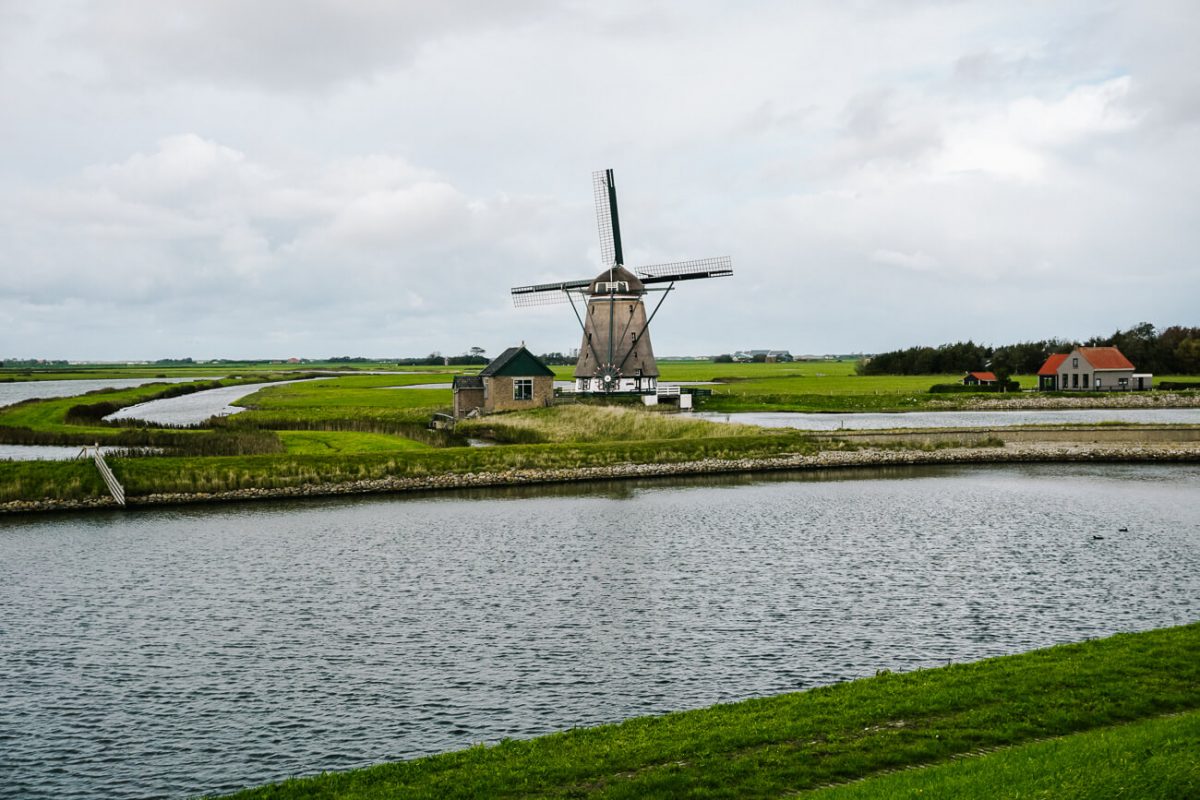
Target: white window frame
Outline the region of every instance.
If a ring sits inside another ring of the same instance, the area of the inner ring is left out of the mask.
[[[513,378],[513,401],[531,401],[533,398],[533,379],[529,378]],[[519,391],[519,389],[524,389],[528,392]]]

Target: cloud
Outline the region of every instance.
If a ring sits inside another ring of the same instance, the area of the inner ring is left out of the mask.
[[[938,266],[938,260],[922,252],[906,253],[893,250],[878,249],[871,253],[871,260],[881,264],[897,266],[918,272],[930,272]]]
[[[626,249],[633,264],[730,254],[736,278],[696,282],[673,293],[655,322],[655,349],[663,354],[716,352],[751,345],[806,351],[888,349],[901,337],[935,343],[942,337],[995,340],[1091,334],[1144,320],[1191,323],[1200,286],[1198,185],[1200,16],[1189,2],[1026,5],[914,2],[900,4],[766,3],[744,8],[705,2],[463,4],[280,2],[6,4],[0,0],[0,99],[5,108],[0,166],[0,352],[100,357],[159,348],[162,355],[239,355],[275,344],[302,352],[415,353],[527,341],[557,350],[579,344],[569,308],[511,310],[506,291],[516,284],[588,277],[599,268],[589,172],[616,168]],[[96,333],[81,344],[65,319],[82,307]],[[1068,291],[1074,308],[1052,313],[1036,301]]]
[[[264,0],[253,2],[222,0],[166,5],[156,0],[119,0],[87,3],[87,13],[75,32],[76,41],[95,56],[113,80],[142,84],[178,80],[189,82],[292,92],[324,91],[348,81],[368,81],[388,70],[410,66],[421,49],[442,38],[525,21],[546,10],[546,3],[535,0],[495,3],[478,0],[473,2],[429,3],[412,0]]]
[[[1126,75],[1099,83],[1080,86],[1061,97],[1049,100],[1030,96],[1018,98],[1002,108],[983,113],[965,115],[947,127],[945,147],[937,159],[936,170],[946,173],[977,171],[1019,180],[1031,181],[1045,178],[1053,161],[1067,157],[1074,158],[1097,138],[1128,132],[1139,124],[1139,115],[1128,105],[1133,80]]]

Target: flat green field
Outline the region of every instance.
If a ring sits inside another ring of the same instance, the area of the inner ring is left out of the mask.
[[[48,367],[30,368],[0,368],[0,383],[13,380],[24,381],[99,379],[116,378],[214,378],[248,375],[277,374],[281,376],[303,372],[318,371],[344,372],[350,374],[363,371],[394,370],[399,373],[411,372],[442,371],[444,367],[414,366],[394,366],[378,364],[349,364],[333,362],[311,362],[300,364],[256,362],[214,364],[170,365],[73,365],[67,368]]]
[[[315,431],[279,431],[278,435],[284,443],[287,454],[335,454],[384,453],[427,449],[428,445],[398,436],[370,433]]]
[[[1200,623],[1184,627],[1130,634],[973,663],[870,678],[802,692],[551,735],[341,773],[292,780],[232,795],[243,800],[430,798],[879,798],[1125,798],[1172,800],[1200,795]]]
[[[123,407],[166,393],[186,391],[189,385],[158,384],[73,397],[27,402],[0,409],[0,443],[74,445],[95,443],[165,449],[165,454],[117,460],[114,467],[132,496],[158,491],[208,491],[255,486],[266,488],[482,469],[597,466],[621,463],[675,462],[706,457],[743,458],[842,446],[828,441],[815,442],[793,432],[733,427],[634,405],[603,407],[584,403],[487,417],[462,423],[455,434],[428,428],[434,414],[449,412],[453,393],[449,388],[406,388],[431,384],[447,387],[454,375],[478,370],[431,366],[378,375],[359,372],[267,387],[237,402],[248,410],[192,430],[172,431],[133,424],[120,427],[99,422],[99,414],[68,413],[74,406]],[[897,411],[926,408],[950,409],[979,400],[979,393],[930,394],[929,386],[958,381],[955,375],[860,377],[851,361],[761,364],[667,361],[660,366],[665,381],[716,381],[697,405],[706,410]],[[0,500],[75,499],[102,495],[103,489],[86,476],[86,464],[37,465],[0,461]],[[517,450],[485,456],[465,446],[465,436],[484,438]],[[223,384],[295,377],[280,371],[263,373],[231,368],[239,377],[222,379]],[[138,370],[80,370],[84,377],[103,379]],[[198,368],[155,368],[155,374],[177,374]],[[570,378],[574,366],[554,367],[559,378]]]

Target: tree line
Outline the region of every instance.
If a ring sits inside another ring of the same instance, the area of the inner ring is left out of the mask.
[[[1010,375],[1036,373],[1050,354],[1069,352],[1078,346],[1117,346],[1139,371],[1160,374],[1200,374],[1200,327],[1172,326],[1159,330],[1150,323],[1144,322],[1125,330],[1119,330],[1108,336],[1095,336],[1081,343],[1057,338],[992,347],[967,341],[933,347],[919,346],[879,354],[859,362],[858,373],[865,375],[905,375],[962,373],[981,370],[991,371],[1004,378]]]

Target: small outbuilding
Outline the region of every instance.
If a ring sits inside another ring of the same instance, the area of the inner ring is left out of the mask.
[[[484,401],[484,386],[483,379],[477,375],[455,375],[452,383],[453,399],[453,416],[457,419],[465,418],[473,412],[483,413]]]
[[[517,410],[550,405],[554,390],[554,372],[523,346],[507,348],[475,376],[456,376],[453,382],[454,416],[460,419],[473,413],[484,414],[500,411]]]
[[[968,386],[994,386],[998,381],[997,377],[993,372],[987,371],[969,372],[962,380],[962,384]]]

